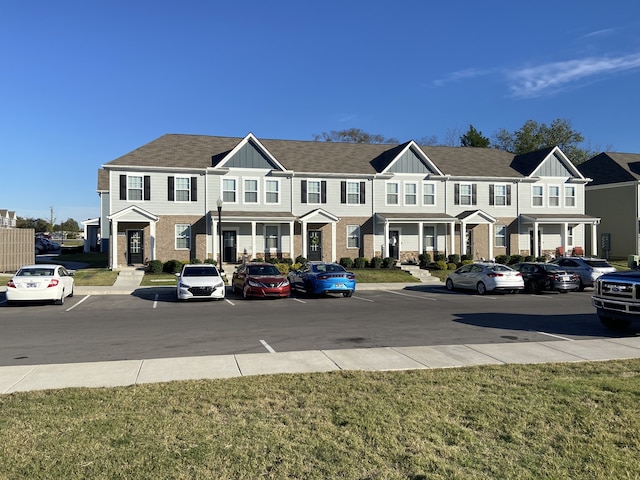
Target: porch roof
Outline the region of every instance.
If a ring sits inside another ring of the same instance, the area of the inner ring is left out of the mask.
[[[396,212],[392,213],[375,213],[375,220],[377,224],[383,224],[389,221],[398,222],[415,223],[420,222],[443,223],[456,223],[457,219],[447,214],[441,213],[419,213]]]
[[[600,223],[600,218],[582,214],[521,214],[520,217],[521,221],[525,224],[531,224],[535,223],[544,224],[571,223],[579,223],[592,224],[596,225]]]
[[[226,222],[249,223],[254,221],[259,223],[286,222],[292,222],[296,220],[296,217],[290,212],[277,212],[267,211],[263,212],[255,211],[228,211],[222,210],[222,223]],[[218,215],[217,211],[211,210],[210,213],[211,217],[217,219]]]

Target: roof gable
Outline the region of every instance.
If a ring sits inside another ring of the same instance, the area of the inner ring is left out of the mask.
[[[239,144],[220,160],[220,161],[215,167],[260,169],[277,170],[286,170],[276,159],[258,140],[252,133],[249,133]]]
[[[443,175],[435,165],[413,141],[411,141],[392,150],[388,153],[396,153],[387,165],[383,168],[382,173],[417,174],[430,175],[428,174]]]
[[[557,146],[547,148],[521,155],[517,155],[510,166],[527,177],[567,177],[584,179],[581,173]]]
[[[631,154],[621,153],[603,152],[579,165],[578,168],[582,174],[593,179],[591,185],[599,185],[637,181],[640,181],[640,154]]]

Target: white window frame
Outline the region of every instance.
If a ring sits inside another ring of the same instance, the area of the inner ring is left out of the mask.
[[[360,205],[360,182],[346,181],[346,203],[353,205]]]
[[[423,206],[436,206],[436,183],[432,182],[423,182]],[[428,197],[432,197],[432,202],[427,201]],[[432,192],[428,192],[428,188],[432,188]]]
[[[423,249],[426,251],[434,251],[436,244],[436,229],[435,225],[423,225]],[[428,234],[429,231],[432,231],[432,234]],[[427,241],[427,239],[431,239],[431,242]],[[433,245],[429,245],[430,242]]]
[[[275,252],[279,251],[280,247],[280,226],[277,224],[265,224],[264,229],[264,246],[265,252]],[[275,246],[269,246],[270,240],[271,239],[275,240]],[[275,235],[270,234],[268,230],[275,229]]]
[[[183,176],[176,176],[174,179],[174,201],[180,203],[189,202],[191,195],[191,178]],[[179,188],[179,186],[184,187],[180,184],[186,181],[186,188]],[[186,199],[180,197],[186,195]]]
[[[174,231],[174,246],[175,250],[190,250],[191,246],[191,224],[175,224]],[[187,246],[186,247],[178,245],[179,240],[184,240],[182,239],[186,239]],[[186,230],[186,234],[184,233]]]
[[[577,193],[577,186],[573,185],[565,185],[564,190],[564,201],[565,207],[573,208],[576,207],[577,201],[576,203]],[[568,195],[568,192],[572,190],[573,191],[573,195]]]
[[[404,193],[403,197],[403,201],[405,206],[418,206],[418,182],[404,182],[403,187]],[[411,188],[413,188],[413,192],[410,191]]]
[[[547,188],[548,195],[547,204],[549,208],[557,208],[561,207],[561,189],[559,185],[549,185]],[[557,195],[552,195],[552,191],[557,189]],[[551,200],[555,198],[556,204]]]
[[[494,247],[506,247],[507,246],[506,242],[507,238],[507,230],[506,225],[495,224],[494,229]]]
[[[260,184],[259,179],[255,177],[247,177],[243,179],[243,204],[259,204],[260,192],[259,194]],[[255,200],[247,200],[247,194],[251,194],[255,196]],[[253,182],[255,185],[255,189],[252,188],[248,188],[248,182]]]
[[[531,201],[532,207],[544,207],[544,198],[545,193],[543,185],[533,185],[532,188],[531,192],[532,196]],[[536,195],[536,189],[540,189],[540,193]],[[541,201],[539,205],[536,204],[536,200],[537,200]]]
[[[307,204],[313,204],[317,205],[321,204],[322,198],[322,181],[318,180],[307,180]],[[311,189],[313,184],[313,186],[316,190]]]
[[[348,249],[360,249],[360,225],[347,225],[346,228],[347,245],[346,245]]]
[[[494,192],[493,199],[493,206],[504,207],[502,206],[507,206],[507,184],[494,184],[493,191]],[[503,193],[498,194],[498,189],[503,189]],[[502,199],[503,203],[498,203],[498,198]]]
[[[473,205],[473,183],[459,183],[459,205],[464,206],[469,206]],[[464,187],[469,189],[468,193],[463,193]],[[468,198],[468,203],[462,200],[465,199]]]
[[[270,178],[265,179],[264,197],[265,204],[274,205],[279,205],[281,201],[281,184],[280,179]],[[269,199],[273,195],[277,196],[275,201]],[[272,189],[271,184],[276,186],[275,190]]]
[[[222,193],[221,198],[225,204],[238,204],[238,179],[235,177],[222,177],[221,180],[221,191]],[[227,189],[225,184],[233,181],[233,190]]]
[[[399,205],[400,186],[398,182],[386,182],[385,193],[385,205]],[[395,192],[390,191],[390,187],[395,186]],[[388,201],[391,199],[395,199],[395,201]]]
[[[140,176],[136,175],[127,175],[127,201],[142,201],[144,198],[144,178],[141,174]],[[139,198],[133,198],[132,192],[139,192]],[[139,180],[139,187],[136,185],[132,185],[132,180]]]
[[[568,225],[567,228],[567,240],[566,238],[567,247],[573,247],[574,245],[574,228],[572,225]]]

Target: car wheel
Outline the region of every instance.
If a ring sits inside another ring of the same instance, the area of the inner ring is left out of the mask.
[[[347,292],[343,292],[343,297],[351,297],[353,294],[352,290]]]
[[[60,299],[56,300],[55,303],[57,305],[64,305],[65,298],[65,294],[63,290]]]
[[[570,291],[568,290],[559,290],[559,293],[564,294],[568,293]]]
[[[624,330],[631,324],[630,320],[617,319],[600,315],[599,314],[599,318],[602,324],[608,329],[616,331],[620,331]]]
[[[578,291],[582,292],[583,290],[584,292],[585,286],[582,282],[581,280],[578,288]]]
[[[486,292],[487,291],[486,286],[483,282],[479,282],[477,285],[477,293],[481,295],[484,295]]]
[[[447,290],[452,291],[453,291],[455,287],[454,286],[453,281],[451,279],[447,279],[446,282],[446,286]]]
[[[309,296],[313,295],[313,288],[311,282],[308,281],[304,283],[305,293]]]
[[[531,294],[536,294],[540,293],[540,289],[538,284],[536,281],[532,280],[527,283],[527,292]]]
[[[244,299],[248,299],[251,297],[248,295],[249,287],[247,286],[245,286],[242,293]]]
[[[69,298],[73,297],[74,293],[73,288],[73,286],[70,295],[69,293]]]

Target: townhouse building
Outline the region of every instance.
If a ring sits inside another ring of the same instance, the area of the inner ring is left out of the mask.
[[[251,133],[242,138],[167,134],[102,166],[98,173],[100,208],[99,232],[102,251],[110,252],[110,266],[115,269],[125,264],[141,264],[153,259],[168,260],[221,259],[223,263],[236,263],[245,258],[282,258],[336,261],[343,257],[391,257],[401,261],[416,261],[420,253],[461,254],[473,259],[492,258],[500,254],[549,255],[582,251],[588,238],[596,239],[599,219],[585,214],[584,193],[588,181],[557,147],[517,156],[496,149],[422,146],[412,141],[397,145],[259,139]],[[597,242],[591,241],[593,254],[597,253]]]

